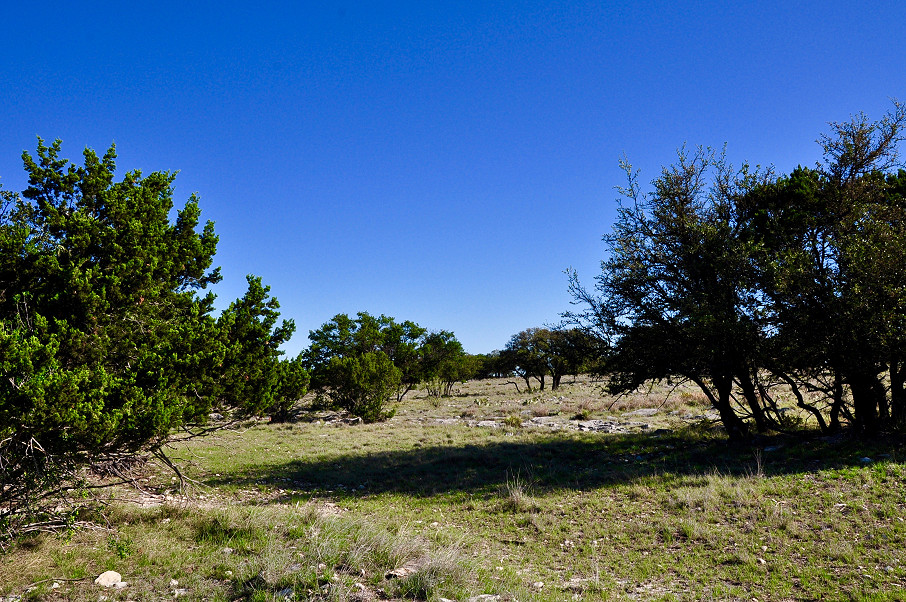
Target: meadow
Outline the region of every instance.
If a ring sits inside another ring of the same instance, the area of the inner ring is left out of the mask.
[[[906,456],[900,439],[867,440],[811,434],[761,436],[754,445],[730,445],[701,395],[688,388],[653,387],[622,398],[607,397],[592,379],[566,379],[558,391],[528,391],[506,379],[464,382],[451,397],[433,398],[420,391],[411,391],[389,421],[364,425],[337,413],[302,411],[291,423],[250,422],[172,447],[168,452],[187,477],[184,488],[172,471],[152,463],[135,469],[133,484],[103,490],[101,502],[83,513],[77,527],[61,536],[44,534],[26,539],[0,557],[0,601],[17,600],[414,600],[891,600],[906,600]],[[125,588],[100,588],[93,580],[106,569],[120,572]]]

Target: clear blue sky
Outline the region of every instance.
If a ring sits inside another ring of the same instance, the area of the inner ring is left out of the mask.
[[[649,182],[682,144],[727,145],[730,160],[773,165],[781,172],[819,160],[818,134],[857,111],[880,118],[894,96],[906,100],[905,2],[786,2],[566,2],[256,3],[4,2],[0,14],[4,26],[0,54],[0,180],[6,189],[22,190],[21,151],[35,149],[36,137],[64,140],[64,155],[78,161],[86,145],[100,152],[116,141],[120,175],[128,169],[179,170],[174,197],[180,206],[193,191],[200,195],[203,217],[215,221],[224,281],[215,288],[222,307],[245,291],[245,273],[261,275],[299,330],[287,349],[293,354],[308,345],[306,335],[336,314],[363,311],[413,320],[427,328],[452,330],[471,353],[501,348],[519,330],[554,322],[570,306],[564,269],[573,266],[590,283],[605,252],[600,237],[611,228],[621,176],[616,163],[624,153]]]

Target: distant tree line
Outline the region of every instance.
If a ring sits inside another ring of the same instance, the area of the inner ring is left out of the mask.
[[[568,315],[607,345],[601,366],[613,393],[631,391],[647,380],[686,379],[698,385],[718,411],[730,438],[744,439],[752,432],[793,427],[784,408],[792,403],[808,413],[822,431],[833,432],[848,423],[865,435],[906,426],[906,171],[897,168],[906,110],[899,103],[881,120],[874,123],[861,114],[844,123],[834,123],[830,134],[821,138],[825,159],[814,168],[799,167],[787,176],[747,166],[733,170],[722,154],[709,149],[681,150],[676,163],[664,169],[644,194],[632,166],[623,164],[629,179],[613,232],[605,237],[608,252],[593,288],[587,290],[572,273],[570,290],[585,310]]]

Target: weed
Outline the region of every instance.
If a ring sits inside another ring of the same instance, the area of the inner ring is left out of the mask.
[[[503,423],[506,426],[513,428],[522,428],[523,422],[521,416],[514,414],[510,414],[504,418]]]
[[[536,512],[540,509],[538,504],[530,494],[528,485],[518,473],[507,478],[506,484],[502,491],[502,503],[501,505],[504,510],[523,513],[530,512]]]
[[[132,555],[134,551],[134,545],[131,539],[127,537],[121,537],[110,535],[107,540],[107,549],[120,559],[125,559]]]

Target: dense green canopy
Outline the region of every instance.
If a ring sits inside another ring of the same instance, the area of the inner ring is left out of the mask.
[[[605,237],[609,252],[593,291],[585,289],[573,274],[571,291],[586,311],[570,316],[610,343],[605,366],[612,392],[630,391],[648,379],[688,378],[699,386],[714,405],[731,437],[744,438],[753,424],[759,430],[790,427],[789,419],[777,402],[779,395],[790,395],[825,431],[840,428],[843,418],[867,434],[906,423],[906,171],[893,171],[906,119],[906,108],[896,103],[893,111],[878,123],[861,116],[834,126],[832,134],[823,138],[825,162],[814,169],[799,168],[785,177],[746,166],[734,171],[720,154],[707,149],[679,153],[678,162],[664,169],[645,195],[631,166],[625,165],[630,179],[613,233]]]
[[[212,408],[248,413],[262,413],[288,396],[302,395],[305,379],[300,371],[281,364],[277,348],[294,330],[291,322],[275,327],[278,306],[257,278],[249,278],[250,291],[215,320],[212,316],[214,295],[202,291],[220,280],[219,269],[211,268],[217,241],[211,221],[200,227],[200,209],[195,196],[173,213],[172,191],[173,173],[131,171],[115,182],[115,152],[112,146],[102,157],[86,149],[82,167],[59,157],[60,141],[47,146],[39,140],[36,157],[23,153],[29,186],[19,195],[4,191],[0,211],[0,472],[5,486],[0,495],[0,519],[30,506],[30,500],[65,486],[72,469],[86,463],[108,460],[159,445],[175,427],[204,422]]]

